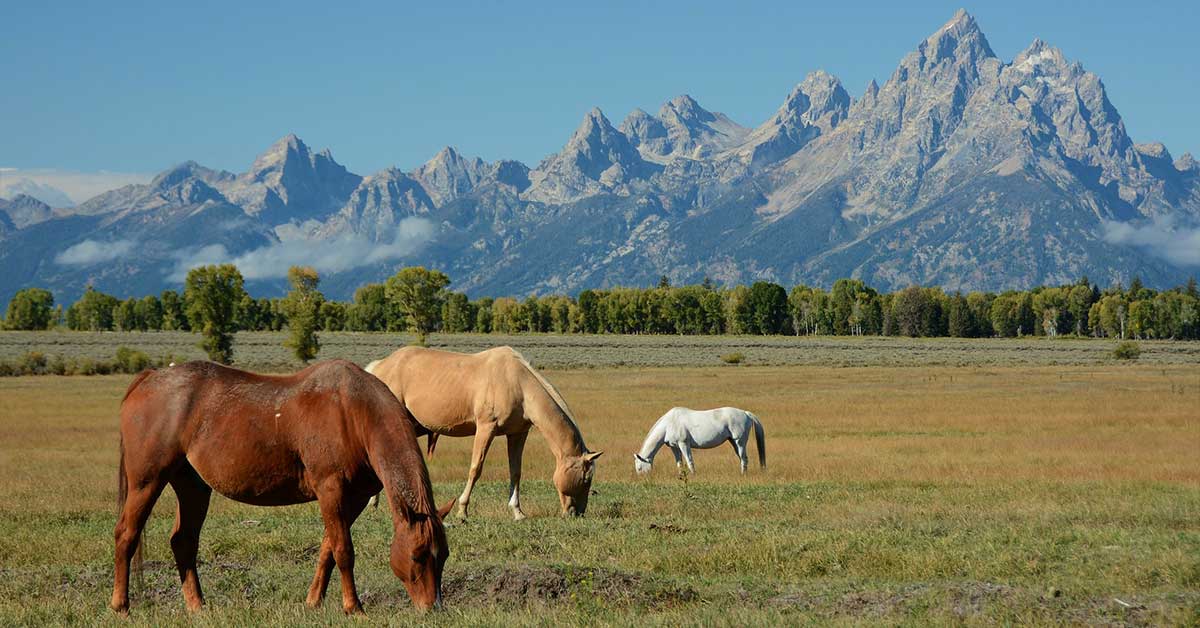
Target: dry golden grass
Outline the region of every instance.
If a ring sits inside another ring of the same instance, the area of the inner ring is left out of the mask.
[[[767,430],[768,471],[738,478],[736,458],[729,447],[697,453],[698,474],[707,482],[903,481],[923,482],[1084,481],[1160,481],[1200,487],[1200,370],[1189,367],[1042,367],[1027,369],[766,367],[565,371],[548,373],[577,414],[590,448],[606,450],[602,472],[610,480],[632,479],[632,458],[651,424],[674,404],[700,409],[729,405],[751,410],[761,417]],[[443,439],[431,467],[437,479],[448,481],[461,475],[470,453],[470,439]],[[549,474],[552,462],[545,447],[531,439],[526,458],[534,476]],[[504,480],[506,467],[493,461],[484,479]],[[673,472],[673,459],[664,449],[659,464],[658,475]]]
[[[457,592],[443,621],[468,624],[585,622],[657,624],[730,622],[729,607],[741,623],[855,622],[982,623],[1189,622],[1200,616],[1200,367],[1124,365],[1020,368],[912,368],[722,367],[545,371],[574,409],[590,448],[604,450],[589,514],[583,521],[560,521],[549,480],[553,461],[536,432],[527,443],[524,500],[533,520],[518,525],[507,520],[505,447],[493,446],[473,507],[473,521],[450,528],[453,555],[448,570]],[[116,412],[129,376],[63,377],[0,378],[0,624],[110,622],[105,605],[111,583],[111,534],[117,446]],[[201,572],[211,604],[201,623],[327,623],[341,621],[334,604],[315,614],[301,607],[321,526],[314,505],[275,509],[253,508],[217,498],[201,543]],[[740,477],[731,448],[696,452],[698,475],[685,483],[676,479],[670,453],[662,452],[651,478],[634,478],[631,459],[650,425],[672,405],[745,407],[762,417],[767,433],[768,469]],[[462,579],[481,570],[504,573],[519,567],[625,573],[638,591],[659,581],[694,592],[667,603],[613,603],[599,576],[586,575],[564,598],[524,601],[482,597]],[[400,623],[417,622],[383,560],[391,530],[382,513],[367,512],[355,528],[359,579],[370,613]],[[134,617],[153,624],[186,622],[165,544],[175,504],[168,490],[150,523],[149,591],[134,596]],[[430,469],[439,501],[459,492],[468,462],[470,439],[441,439]],[[1119,595],[1143,608],[1130,610],[1111,602]],[[1048,588],[1066,591],[1062,598],[1043,599]]]

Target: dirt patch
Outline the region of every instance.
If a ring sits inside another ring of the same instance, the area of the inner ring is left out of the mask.
[[[648,529],[666,533],[673,533],[677,534],[686,532],[686,529],[673,524],[664,524],[650,523]]]
[[[443,584],[444,594],[448,602],[505,605],[551,604],[588,598],[594,598],[612,605],[653,605],[657,608],[690,602],[699,598],[696,592],[690,588],[650,579],[640,575],[602,568],[529,566],[504,567],[494,566],[463,573],[447,574]]]

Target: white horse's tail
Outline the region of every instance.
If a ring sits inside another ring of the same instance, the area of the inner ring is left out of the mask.
[[[746,413],[751,420],[753,426],[760,463],[761,468],[765,469],[766,465],[765,438],[764,429],[758,417],[752,413],[748,412]]]

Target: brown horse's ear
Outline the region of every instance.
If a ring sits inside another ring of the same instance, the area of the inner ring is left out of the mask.
[[[437,513],[440,520],[444,520],[450,513],[454,507],[457,502],[457,498],[452,498],[446,505],[439,509]]]
[[[602,455],[604,451],[599,451],[595,452],[590,452],[586,453],[583,457],[585,462],[592,463]]]

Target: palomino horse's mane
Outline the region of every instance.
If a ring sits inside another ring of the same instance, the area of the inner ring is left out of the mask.
[[[514,349],[509,348],[514,356],[524,367],[527,371],[535,377],[545,391],[552,399],[574,432],[578,440],[583,451],[587,451],[581,432],[575,419],[565,401],[554,385],[544,378],[528,361],[524,356]]]

